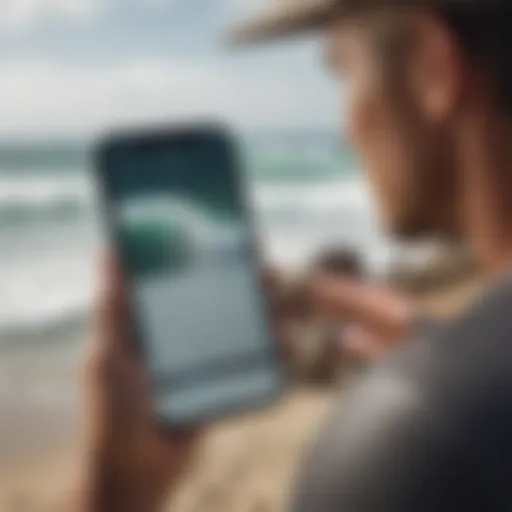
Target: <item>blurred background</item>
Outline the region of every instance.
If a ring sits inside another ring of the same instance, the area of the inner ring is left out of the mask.
[[[295,272],[326,250],[354,253],[367,274],[378,280],[393,279],[426,287],[433,276],[424,272],[439,252],[437,246],[405,247],[384,237],[376,223],[370,197],[358,169],[358,162],[342,136],[343,91],[335,88],[322,68],[322,50],[314,39],[236,53],[225,50],[221,33],[230,22],[262,2],[246,0],[3,0],[0,5],[0,302],[0,510],[55,510],[72,473],[74,449],[78,432],[79,368],[90,322],[91,307],[97,283],[97,261],[104,243],[91,170],[90,146],[100,133],[115,126],[213,115],[229,122],[239,134],[256,217],[267,260]],[[331,393],[314,389],[291,395],[277,410],[219,426],[211,441],[213,453],[175,510],[240,512],[280,510],[301,446],[319,420]],[[453,267],[445,267],[433,274],[445,281],[461,270],[460,261]],[[403,280],[409,267],[416,277]],[[465,278],[473,268],[468,264],[462,270]]]

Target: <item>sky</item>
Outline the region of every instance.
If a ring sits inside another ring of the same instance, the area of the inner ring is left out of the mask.
[[[230,51],[222,44],[222,35],[229,24],[261,6],[262,0],[0,0],[0,136],[33,138],[91,136],[113,125],[191,117],[217,116],[244,130],[261,131],[267,129],[330,129],[336,126],[340,105],[338,92],[322,66],[322,56],[319,41],[301,40],[236,52]]]

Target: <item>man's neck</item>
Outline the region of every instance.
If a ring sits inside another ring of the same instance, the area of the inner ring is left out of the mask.
[[[475,119],[466,127],[459,141],[460,168],[462,172],[461,180],[465,189],[465,217],[468,223],[467,228],[478,256],[487,275],[492,278],[499,276],[509,271],[512,266],[512,122],[480,115],[476,123]]]

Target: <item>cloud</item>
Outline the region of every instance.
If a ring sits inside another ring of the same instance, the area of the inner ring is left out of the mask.
[[[89,20],[93,18],[106,7],[106,0],[2,0],[0,3],[0,28],[17,31],[25,29],[29,29],[43,22],[60,18],[72,21],[80,21]]]
[[[5,64],[0,69],[0,117],[2,121],[0,136],[33,135],[90,135],[113,125],[196,116],[218,116],[244,128],[307,126],[321,126],[334,123],[337,113],[335,97],[326,85],[309,78],[289,75],[278,77],[269,72],[244,72],[208,65],[198,65],[146,59],[109,66],[83,67],[47,62],[32,62]]]
[[[268,9],[270,2],[262,0],[223,0],[234,12],[245,13],[253,11],[262,11]]]
[[[124,9],[128,7],[123,4],[123,0],[0,0],[0,29],[15,32],[21,32],[30,30],[49,21],[58,20],[69,22],[83,22],[92,20],[109,8]],[[181,0],[136,0],[139,5],[148,9],[168,6]],[[236,12],[243,6],[256,5],[260,0],[222,0],[229,9]]]

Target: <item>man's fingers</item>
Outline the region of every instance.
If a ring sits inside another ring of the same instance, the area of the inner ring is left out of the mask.
[[[128,303],[124,279],[122,271],[117,259],[113,256],[108,256],[104,264],[102,290],[96,313],[96,330],[95,337],[97,345],[95,349],[99,352],[106,355],[111,354],[126,354],[132,351],[132,346],[130,336]]]
[[[412,310],[410,302],[398,296],[383,287],[351,279],[342,279],[322,278],[315,283],[314,290],[316,302],[324,313],[335,316],[345,317],[372,328],[384,336],[388,337],[405,336],[412,317]]]

